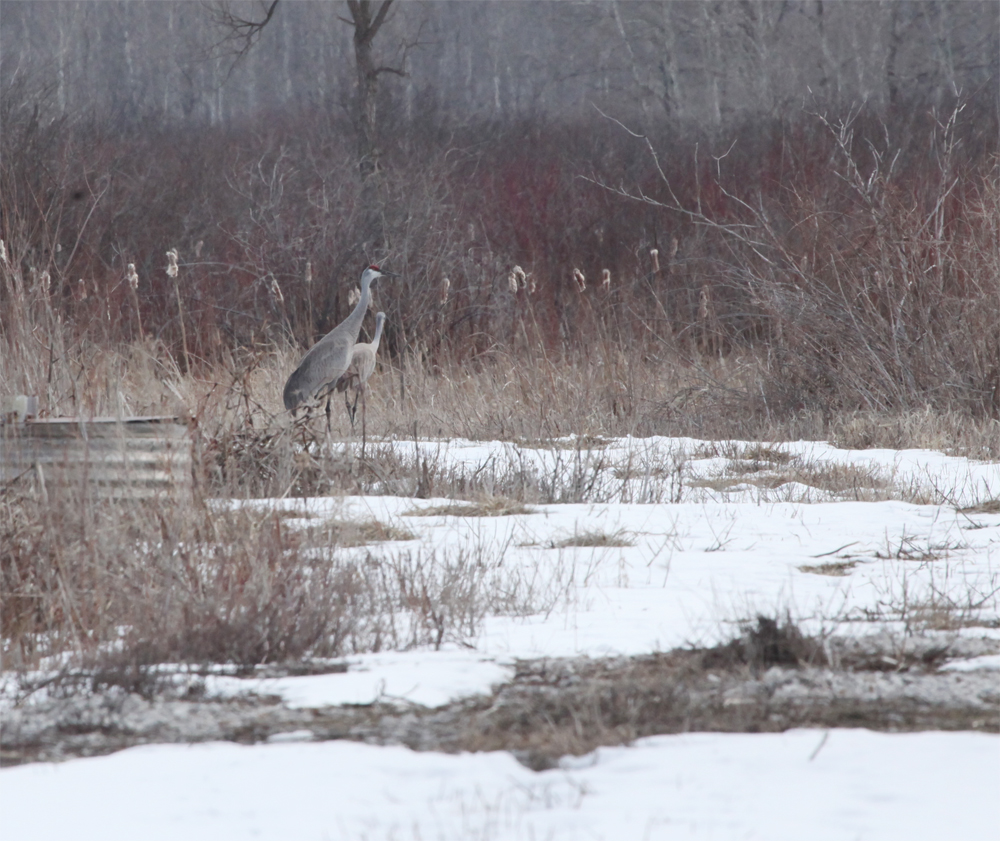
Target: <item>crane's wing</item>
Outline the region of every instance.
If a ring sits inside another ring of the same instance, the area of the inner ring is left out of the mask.
[[[335,329],[321,340],[308,351],[286,383],[283,394],[284,404],[287,410],[293,410],[303,403],[311,400],[319,393],[332,387],[347,369],[354,342],[348,333]]]

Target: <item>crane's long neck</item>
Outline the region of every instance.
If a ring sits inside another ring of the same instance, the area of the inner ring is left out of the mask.
[[[361,292],[360,297],[354,309],[343,323],[356,342],[358,335],[370,302],[370,293],[371,277],[364,277],[361,283]]]
[[[378,347],[382,333],[385,320],[385,315],[380,313],[376,321],[376,329],[371,344],[374,350]]]

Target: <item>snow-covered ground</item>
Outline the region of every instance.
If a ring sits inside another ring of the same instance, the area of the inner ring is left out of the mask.
[[[842,451],[817,442],[769,446],[656,438],[613,440],[588,449],[567,441],[539,449],[496,442],[409,442],[398,448],[499,487],[515,473],[585,502],[531,504],[527,513],[496,517],[419,513],[449,501],[381,496],[254,502],[301,513],[303,526],[322,517],[378,521],[410,530],[415,539],[348,551],[484,558],[496,584],[516,590],[519,608],[486,616],[466,638],[429,650],[357,655],[346,673],[250,680],[219,676],[208,682],[210,692],[265,691],[299,707],[389,700],[436,706],[505,680],[516,658],[647,653],[730,638],[738,620],[787,612],[808,632],[863,635],[881,629],[897,636],[899,646],[935,612],[955,620],[941,638],[999,636],[1000,513],[957,510],[1000,497],[1000,466],[926,451]],[[795,731],[778,734],[693,734],[657,737],[563,761],[560,768],[536,774],[505,754],[444,755],[344,742],[312,743],[296,732],[267,745],[146,746],[99,758],[10,768],[0,772],[0,818],[7,838],[521,839],[530,838],[996,839],[1000,830],[1000,738],[979,733],[875,733],[861,730]],[[998,669],[996,656],[949,664],[951,669]]]
[[[3,834],[8,839],[223,841],[242,839],[477,839],[748,839],[833,841],[861,839],[995,841],[1000,820],[997,789],[1000,755],[996,737],[972,733],[883,734],[860,730],[798,730],[777,734],[689,734],[645,739],[628,748],[604,748],[550,771],[533,773],[504,753],[446,755],[344,742],[270,744],[252,747],[226,743],[138,747],[104,757],[13,768],[0,773]]]

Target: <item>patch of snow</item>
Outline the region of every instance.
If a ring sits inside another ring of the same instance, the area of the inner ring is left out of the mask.
[[[209,676],[204,683],[209,695],[230,695],[252,692],[262,695],[279,695],[290,708],[309,708],[346,704],[365,705],[381,701],[403,702],[430,707],[442,706],[457,697],[489,693],[491,686],[505,682],[513,675],[513,669],[468,649],[438,651],[388,652],[347,657],[348,671],[316,675],[270,678],[241,678],[226,676]]]
[[[1000,817],[996,786],[1000,771],[1000,737],[971,733],[882,734],[859,730],[799,730],[776,734],[691,734],[643,739],[630,747],[602,748],[587,756],[563,760],[561,768],[535,774],[504,753],[446,755],[346,742],[284,743],[250,747],[229,743],[137,747],[104,757],[17,767],[0,771],[0,803],[5,837],[38,841],[135,841],[227,841],[231,839],[469,839],[672,839],[766,838],[770,841],[923,840],[993,841]]]
[[[943,671],[955,671],[964,672],[981,670],[1000,671],[1000,655],[984,655],[967,659],[953,660],[947,662],[939,668]]]

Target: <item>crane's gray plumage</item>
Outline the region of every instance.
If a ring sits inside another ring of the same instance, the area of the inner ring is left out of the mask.
[[[327,396],[348,369],[363,320],[369,305],[371,284],[381,276],[397,276],[390,272],[380,270],[378,266],[372,265],[365,269],[361,278],[361,295],[355,307],[348,317],[325,336],[307,352],[286,383],[283,394],[285,408],[294,413],[297,408],[317,397]],[[327,405],[327,414],[329,419],[329,399]]]
[[[377,312],[376,317],[376,326],[374,336],[371,343],[355,343],[352,353],[350,365],[347,370],[338,380],[335,386],[338,391],[345,392],[345,403],[353,427],[359,395],[364,401],[364,393],[367,382],[375,368],[378,348],[386,317],[384,312]],[[346,392],[351,387],[356,389],[353,403],[351,403]]]
[[[347,370],[338,380],[336,386],[338,391],[344,391],[355,383],[362,388],[375,370],[377,352],[386,316],[384,312],[379,311],[376,315],[376,326],[374,336],[371,343],[355,343],[352,352],[350,365]]]

